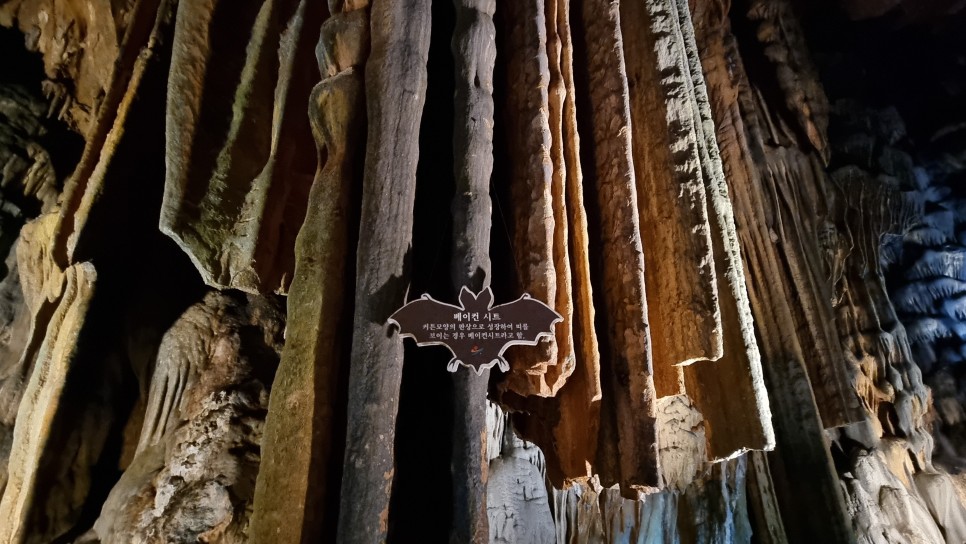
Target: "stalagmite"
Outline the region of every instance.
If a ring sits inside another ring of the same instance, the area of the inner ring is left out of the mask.
[[[520,439],[513,430],[508,415],[497,406],[490,404],[486,410],[487,461],[490,465],[490,477],[487,487],[487,513],[490,531],[489,542],[496,544],[523,542],[531,542],[537,544],[550,544],[555,542],[554,521],[551,516],[549,491],[545,484],[543,456],[540,449],[533,444]]]
[[[377,2],[371,8],[371,51],[365,73],[368,131],[356,271],[356,287],[347,415],[348,423],[338,536],[338,542],[371,542],[385,539],[388,528],[389,500],[393,477],[393,446],[402,367],[402,344],[397,332],[386,323],[389,316],[405,302],[409,253],[411,240],[420,119],[425,99],[427,61],[430,31],[430,3],[425,0]]]
[[[590,544],[598,542],[634,542],[657,543],[685,541],[696,542],[749,542],[754,530],[747,509],[747,498],[744,490],[748,470],[745,458],[717,464],[705,476],[678,493],[666,491],[649,495],[642,502],[623,498],[616,487],[604,488],[594,479],[564,490],[554,490],[554,514],[557,527],[557,542],[567,544]]]
[[[263,414],[267,407],[268,386],[278,361],[284,320],[275,302],[253,295],[238,297],[211,291],[197,304],[189,308],[169,330],[161,341],[148,395],[147,410],[137,452],[128,469],[111,491],[92,530],[100,543],[143,542],[184,542],[206,539],[229,543],[249,542],[246,532],[259,459],[258,448],[262,440]]]
[[[334,505],[340,472],[334,469],[342,455],[340,390],[347,372],[348,328],[345,306],[352,303],[345,291],[350,246],[353,242],[363,145],[364,105],[363,64],[368,53],[369,21],[364,6],[354,10],[339,2],[331,2],[331,16],[324,22],[318,48],[318,66],[323,79],[313,90],[309,104],[310,120],[318,148],[319,166],[309,196],[306,218],[295,243],[296,261],[288,305],[289,323],[285,346],[273,388],[262,447],[263,457],[256,488],[250,536],[253,541],[309,542],[321,539],[324,531],[331,533],[337,518],[329,513]]]

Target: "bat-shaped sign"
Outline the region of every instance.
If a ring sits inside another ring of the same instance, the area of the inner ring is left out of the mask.
[[[401,336],[414,338],[418,346],[433,345],[442,345],[447,347],[453,355],[447,366],[449,372],[455,372],[460,364],[473,369],[479,374],[497,363],[502,371],[509,371],[509,364],[503,357],[503,352],[511,345],[522,345],[534,346],[543,338],[553,338],[553,325],[564,319],[545,304],[525,294],[515,301],[492,307],[493,295],[489,286],[475,296],[465,285],[459,295],[461,307],[440,302],[425,294],[419,299],[409,302],[391,316],[387,322],[398,327]]]

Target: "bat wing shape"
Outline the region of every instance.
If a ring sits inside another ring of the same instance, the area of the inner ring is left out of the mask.
[[[540,340],[554,335],[553,326],[563,318],[543,303],[525,294],[515,301],[492,307],[493,296],[489,287],[475,295],[464,286],[459,295],[461,307],[439,302],[425,293],[421,298],[408,303],[390,317],[388,321],[398,327],[401,336],[413,338],[419,346],[428,345],[442,345],[447,347],[453,355],[446,368],[455,372],[460,364],[468,367],[481,374],[483,370],[498,364],[502,371],[509,370],[509,364],[503,357],[504,350],[513,345],[535,346]]]
[[[528,329],[523,331],[523,338],[511,339],[503,349],[513,345],[522,345],[535,346],[542,338],[554,338],[554,324],[563,321],[563,317],[540,301],[532,298],[529,294],[525,294],[515,301],[493,307],[490,312],[500,313],[501,320],[516,323],[528,323]]]

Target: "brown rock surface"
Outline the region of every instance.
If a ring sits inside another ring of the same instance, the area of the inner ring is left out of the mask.
[[[27,49],[39,52],[43,59],[45,76],[44,89],[51,102],[49,111],[53,112],[81,134],[87,134],[91,129],[99,112],[104,92],[109,88],[118,56],[133,10],[130,2],[113,2],[106,0],[79,2],[75,0],[13,0],[0,5],[0,27],[18,27],[24,35]],[[148,11],[156,10],[158,1],[144,3],[153,5]]]
[[[288,325],[285,346],[273,388],[262,447],[263,459],[258,477],[250,536],[255,541],[313,542],[332,530],[336,517],[326,513],[332,506],[334,490],[338,490],[338,461],[342,453],[339,416],[345,417],[337,401],[346,374],[347,330],[345,283],[350,248],[355,239],[351,225],[356,216],[364,115],[364,89],[361,72],[368,50],[368,18],[364,9],[333,13],[324,23],[318,50],[320,71],[324,79],[311,92],[310,119],[318,147],[319,165],[309,196],[306,218],[297,238],[295,272],[288,300]]]
[[[107,499],[93,530],[100,542],[249,542],[247,530],[260,458],[259,450],[268,403],[268,387],[278,362],[284,320],[275,302],[255,296],[238,298],[212,291],[199,303],[189,308],[163,337],[152,376],[137,454]]]
[[[221,288],[236,288],[248,292],[287,292],[293,274],[295,237],[305,215],[305,204],[315,168],[314,153],[305,105],[316,76],[310,57],[320,19],[319,6],[292,0],[267,0],[225,10],[217,0],[179,3],[168,90],[166,169],[167,179],[160,226],[190,256],[207,284]],[[242,49],[248,52],[244,57],[235,54]]]
[[[790,0],[456,0],[452,2],[365,0],[131,1],[7,0],[0,14],[3,44],[27,42],[36,71],[0,70],[0,291],[0,488],[0,542],[359,542],[404,541],[513,542],[958,542],[964,538],[961,474],[966,415],[960,364],[966,359],[966,207],[959,185],[965,163],[962,50],[949,31],[966,20],[947,2],[844,2],[824,7]],[[385,318],[423,290],[445,295],[491,285],[501,301],[527,290],[563,314],[553,342],[511,350],[508,373],[445,375],[445,348],[406,349]],[[60,195],[61,166],[72,165],[45,116],[62,116],[86,138],[84,154]],[[48,104],[10,90],[11,73],[49,94]],[[288,293],[285,321],[275,293]]]
[[[426,96],[426,68],[431,22],[430,3],[424,0],[407,0],[389,3],[376,3],[370,12],[371,30],[371,50],[365,73],[368,130],[356,270],[356,283],[351,363],[348,386],[347,433],[338,536],[340,542],[371,542],[385,539],[388,529],[389,503],[393,477],[393,449],[403,363],[401,337],[386,323],[389,316],[405,302],[409,251],[411,242],[420,117]]]

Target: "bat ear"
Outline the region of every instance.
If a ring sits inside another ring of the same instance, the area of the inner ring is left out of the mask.
[[[470,308],[474,304],[476,300],[476,296],[464,285],[461,289],[458,298],[464,310]]]
[[[493,294],[491,288],[488,286],[480,292],[476,299],[478,304],[488,309],[492,306],[493,300]]]
[[[457,372],[459,365],[460,361],[457,357],[453,357],[447,364],[447,370],[450,372]]]
[[[501,372],[508,372],[510,369],[509,363],[502,357],[497,358],[497,364]]]

